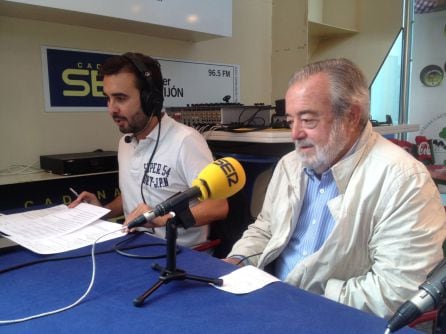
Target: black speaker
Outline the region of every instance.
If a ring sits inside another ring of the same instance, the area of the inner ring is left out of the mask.
[[[276,115],[283,116],[285,115],[286,110],[285,103],[285,99],[277,99],[279,100],[275,100],[275,107]]]
[[[122,56],[129,60],[132,65],[136,68],[138,73],[144,84],[141,90],[140,95],[142,108],[144,113],[149,117],[153,115],[157,117],[161,115],[161,112],[164,98],[162,93],[156,86],[153,81],[151,72],[143,61],[139,59],[131,53],[126,53],[122,55]],[[153,59],[154,63],[154,66],[160,67],[159,62]]]

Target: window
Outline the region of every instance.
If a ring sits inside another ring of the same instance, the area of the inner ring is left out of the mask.
[[[380,122],[386,122],[386,115],[390,115],[393,122],[393,124],[398,124],[400,108],[400,97],[402,66],[403,44],[403,30],[401,29],[382,64],[377,74],[373,80],[370,86],[371,105],[370,106],[371,119]]]

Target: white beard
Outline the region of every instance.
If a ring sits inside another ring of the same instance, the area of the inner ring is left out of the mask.
[[[348,141],[345,137],[346,132],[345,126],[342,119],[341,119],[334,122],[330,132],[327,144],[323,146],[316,145],[310,140],[306,139],[299,141],[295,141],[296,152],[303,162],[304,167],[312,169],[317,173],[321,173],[329,169],[339,154],[344,148]],[[313,145],[315,153],[304,153],[299,150],[299,147]]]

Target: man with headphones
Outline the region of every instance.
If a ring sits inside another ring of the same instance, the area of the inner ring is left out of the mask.
[[[100,74],[103,78],[103,88],[107,101],[108,112],[124,136],[120,139],[118,151],[120,196],[104,206],[111,210],[107,217],[110,218],[125,215],[125,225],[178,192],[188,189],[201,170],[214,160],[205,140],[197,131],[174,120],[162,111],[163,101],[163,80],[159,62],[153,58],[137,53],[127,53],[108,58],[101,67]],[[178,243],[185,246],[193,246],[206,241],[208,234],[207,224],[226,218],[228,211],[227,200],[207,200],[192,206],[191,211],[196,224],[187,230],[180,228],[178,232]],[[164,238],[165,234],[165,225],[170,215],[166,215],[147,222],[146,227],[154,228],[155,234]],[[94,194],[83,191],[70,206],[75,206],[83,201],[98,205],[102,205]]]

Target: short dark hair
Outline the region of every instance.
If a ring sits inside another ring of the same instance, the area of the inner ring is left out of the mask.
[[[136,84],[137,88],[141,91],[147,84],[143,75],[133,63],[130,59],[135,59],[146,67],[150,74],[155,88],[162,94],[163,90],[163,79],[159,62],[155,59],[149,56],[144,55],[140,53],[132,53],[130,52],[123,55],[116,55],[106,59],[99,69],[99,76],[100,80],[103,80],[104,76],[116,74],[122,72],[134,73],[137,79]]]

